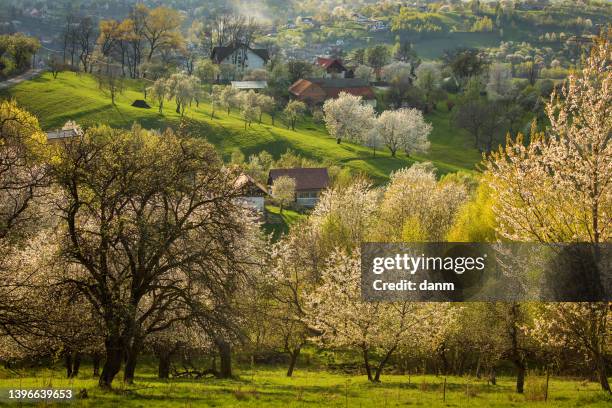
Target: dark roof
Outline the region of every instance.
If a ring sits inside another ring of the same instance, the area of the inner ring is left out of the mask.
[[[247,174],[243,173],[235,180],[234,186],[235,188],[240,190],[245,193],[248,193],[254,189],[257,189],[267,195],[268,193],[267,188]]]
[[[141,108],[150,109],[151,107],[146,101],[142,100],[136,100],[130,105],[134,107]]]
[[[245,47],[261,58],[266,62],[270,60],[269,54],[267,49],[256,49],[248,47],[242,43],[237,45],[227,46],[222,46],[214,47],[211,55],[211,59],[217,63],[221,62],[235,51],[241,48]]]
[[[272,185],[273,181],[282,176],[286,176],[295,179],[296,183],[296,191],[313,190],[321,190],[326,188],[329,184],[329,178],[327,168],[290,168],[288,169],[270,169],[268,180],[268,185]]]
[[[366,80],[358,78],[309,78],[308,81],[315,83],[323,88],[334,88],[338,87],[345,88],[360,87],[369,86],[369,82]]]

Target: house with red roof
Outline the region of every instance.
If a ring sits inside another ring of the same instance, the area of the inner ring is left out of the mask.
[[[365,80],[357,78],[314,78],[310,79],[301,79],[292,84],[289,90],[290,94],[296,99],[301,101],[309,105],[318,105],[323,104],[326,100],[337,98],[341,92],[348,93],[355,96],[361,96],[366,103],[376,106],[376,96],[373,87]]]

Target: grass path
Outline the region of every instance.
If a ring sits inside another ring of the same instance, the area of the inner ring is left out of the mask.
[[[337,144],[326,132],[323,125],[312,123],[309,118],[294,131],[279,124],[272,126],[270,117],[265,116],[262,124],[254,124],[246,130],[238,112],[215,112],[215,119],[210,119],[211,105],[201,102],[197,108],[195,104],[187,110],[186,116],[193,122],[193,133],[206,138],[218,147],[226,159],[238,148],[247,155],[266,149],[276,158],[290,148],[304,156],[323,162],[344,165],[366,173],[378,180],[385,180],[392,171],[408,166],[417,161],[430,160],[437,166],[441,174],[463,170],[473,170],[481,158],[479,153],[472,147],[468,136],[462,131],[453,129],[449,122],[449,115],[445,108],[441,108],[426,118],[433,123],[434,130],[431,136],[431,148],[428,154],[409,157],[392,158],[387,151],[378,151],[375,158],[370,148],[348,143]],[[176,126],[180,118],[174,111],[174,102],[166,102],[163,116],[158,113],[157,107],[151,100],[152,109],[141,109],[130,106],[134,100],[143,98],[143,84],[138,81],[127,81],[125,92],[117,97],[117,106],[111,105],[109,97],[99,90],[96,82],[90,75],[63,72],[54,80],[50,72],[0,92],[0,97],[17,99],[18,103],[36,115],[45,130],[57,128],[70,119],[87,126],[105,122],[116,127],[128,127],[137,122],[148,128],[162,129],[168,126]]]

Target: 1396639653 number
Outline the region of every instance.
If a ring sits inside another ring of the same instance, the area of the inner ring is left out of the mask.
[[[6,397],[10,400],[67,400],[73,398],[73,391],[70,389],[8,389],[4,395]]]

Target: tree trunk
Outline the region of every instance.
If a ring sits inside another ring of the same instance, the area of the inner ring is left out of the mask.
[[[597,359],[597,371],[599,382],[603,391],[605,391],[610,394],[612,393],[607,377],[606,366],[606,362],[603,355],[599,355]]]
[[[373,380],[371,369],[369,361],[368,349],[366,347],[362,347],[363,353],[364,362],[364,366],[366,371],[368,380],[372,382]]]
[[[526,372],[525,365],[521,362],[515,362],[517,369],[516,391],[517,393],[521,394],[524,392],[525,372]]]
[[[516,392],[522,394],[524,390],[525,373],[526,369],[524,359],[519,350],[519,343],[517,323],[518,321],[520,311],[520,307],[518,303],[513,303],[510,310],[513,321],[510,330],[511,342],[512,346],[511,351],[511,360],[517,369]]]
[[[482,378],[481,377],[481,361],[482,357],[480,353],[478,355],[476,367],[476,372],[475,374],[478,379]]]
[[[231,344],[223,339],[217,338],[216,343],[219,353],[220,361],[220,365],[219,378],[232,378],[231,357]]]
[[[158,378],[163,379],[169,379],[171,360],[171,354],[169,353],[163,353],[163,352],[159,354],[158,377]]]
[[[93,377],[99,377],[100,373],[99,369],[100,369],[101,356],[97,353],[94,353],[92,357],[93,373]]]
[[[386,354],[379,364],[377,368],[376,369],[375,375],[374,382],[380,382],[380,377],[383,369],[396,347],[392,347]]]
[[[442,366],[443,374],[446,375],[448,374],[449,363],[446,354],[445,344],[442,344],[439,349],[439,356],[442,363]]]
[[[99,380],[99,386],[102,388],[106,388],[110,389],[113,380],[120,370],[124,353],[123,342],[119,338],[111,336],[106,339],[105,342],[106,356],[102,371]]]
[[[491,385],[496,385],[496,372],[494,367],[493,367],[490,372],[489,379],[489,383],[490,381]]]
[[[65,355],[65,359],[66,377],[68,378],[72,378],[72,355],[70,352],[66,352]]]
[[[293,372],[299,356],[302,347],[298,347],[296,348],[290,352],[290,361],[289,366],[287,372],[287,377],[292,377]]]
[[[77,353],[74,354],[72,371],[72,375],[71,378],[76,378],[78,375],[80,367],[81,361],[81,354],[77,352]]]
[[[139,338],[135,338],[132,343],[132,344],[126,351],[126,359],[124,373],[124,382],[128,384],[134,384],[135,371],[137,363],[137,359],[140,351],[142,347],[142,340]]]

